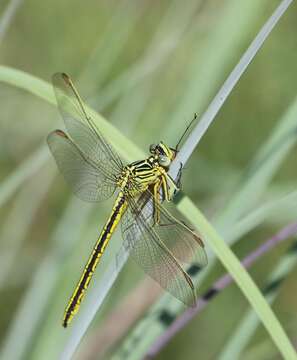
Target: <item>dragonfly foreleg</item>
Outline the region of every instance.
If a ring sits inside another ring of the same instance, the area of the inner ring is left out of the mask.
[[[165,198],[165,200],[170,201],[171,201],[174,196],[179,190],[179,184],[175,182],[169,174],[164,170],[161,172],[161,176],[163,187]],[[181,167],[178,174],[178,182],[180,182],[181,172]]]
[[[180,190],[181,190],[181,180],[183,165],[184,164],[180,163],[180,167],[177,175],[176,182],[175,180],[176,189],[175,193]]]

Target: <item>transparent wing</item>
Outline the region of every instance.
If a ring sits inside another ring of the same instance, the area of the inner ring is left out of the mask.
[[[57,164],[65,179],[71,187],[74,193],[83,200],[92,202],[104,200],[110,197],[115,192],[116,186],[113,178],[103,172],[89,159],[88,159],[63,131],[59,130],[56,130],[48,135],[47,141],[50,149],[55,159]]]
[[[154,228],[154,230],[168,248],[182,265],[195,265],[202,268],[207,265],[207,257],[202,240],[185,222],[180,220],[175,217],[162,205],[154,202],[151,192],[148,190],[141,195],[137,201],[137,206],[140,211],[142,208],[142,215],[148,225]],[[155,211],[159,212],[160,223],[156,225],[153,215]]]
[[[63,73],[57,73],[53,75],[52,80],[57,101],[58,107],[63,118],[67,129],[71,138],[85,156],[89,158],[101,168],[103,168],[113,174],[118,173],[122,170],[123,166],[122,160],[112,147],[102,135],[93,120],[88,115],[82,101],[69,76]]]
[[[193,261],[201,267],[206,265],[207,260],[202,241],[184,224],[175,219],[163,206],[158,206],[161,217],[161,225],[155,224],[153,218],[154,207],[150,192],[148,190],[136,200],[132,198],[128,199],[129,205],[122,219],[122,233],[125,247],[129,252],[133,258],[144,270],[149,275],[162,286],[166,290],[178,299],[187,305],[192,306],[195,302],[195,290],[191,278],[184,269],[184,265],[189,264]]]

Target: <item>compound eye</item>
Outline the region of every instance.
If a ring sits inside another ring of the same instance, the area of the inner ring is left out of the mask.
[[[155,153],[156,149],[156,145],[155,144],[151,144],[149,148],[150,153],[153,154]]]
[[[159,162],[161,166],[167,167],[169,166],[171,161],[170,160],[167,156],[161,156],[163,155],[159,156]]]

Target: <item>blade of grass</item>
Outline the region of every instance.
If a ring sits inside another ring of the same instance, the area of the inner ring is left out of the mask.
[[[126,77],[130,81],[133,76],[134,71],[138,72],[138,64],[149,62],[152,57],[155,57],[161,44],[165,44],[174,42],[175,46],[172,47],[171,52],[175,49],[178,43],[180,43],[187,28],[192,19],[194,13],[197,11],[201,1],[192,1],[188,2],[186,8],[184,6],[180,1],[176,0],[171,2],[169,6],[157,27],[144,55],[142,59],[138,60],[137,64],[132,65],[127,71],[130,75]],[[117,124],[119,128],[127,134],[131,134],[132,129],[135,128],[136,122],[153,90],[153,83],[152,79],[147,79],[147,81],[140,83],[135,82],[131,90],[124,92],[120,99],[120,103],[111,115],[112,122]],[[109,85],[109,88],[114,88],[115,94],[118,90],[117,79]],[[160,66],[169,56],[170,52],[163,54],[164,58],[159,62]],[[123,121],[125,112],[127,115],[127,122]],[[111,96],[109,101],[113,100],[113,96]],[[104,98],[104,89],[103,92],[102,90]]]
[[[228,77],[219,91],[213,99],[197,125],[193,130],[178,153],[174,165],[170,169],[171,174],[175,178],[179,170],[180,163],[185,164],[195,149],[200,140],[211,124],[213,120],[237,83],[240,78],[247,68],[279,20],[292,2],[292,0],[283,0],[259,32]],[[179,113],[179,118],[181,118]]]
[[[195,112],[201,114],[212,99],[212,97],[226,76],[226,71],[229,67],[231,62],[235,62],[237,58],[233,59],[234,54],[238,54],[241,49],[249,40],[255,27],[263,17],[268,7],[269,1],[260,1],[254,0],[246,2],[239,2],[235,0],[231,0],[224,4],[219,11],[219,15],[214,24],[202,38],[200,42],[196,42],[193,38],[194,49],[190,56],[191,61],[185,69],[186,79],[182,84],[179,84],[181,100],[177,104],[172,110],[169,117],[169,122],[175,126],[166,126],[166,133],[169,138],[175,139],[178,134],[182,133],[184,125],[181,119],[190,119]],[[205,45],[200,45],[205,41]]]
[[[273,340],[278,349],[285,359],[297,359],[296,353],[285,332],[261,293],[240,262],[228,247],[223,240],[189,199],[184,199],[180,205],[186,218],[192,222],[211,246],[216,255],[229,273],[233,278],[251,305]]]
[[[227,273],[219,278],[215,282],[197,301],[197,305],[195,309],[188,309],[170,325],[166,331],[153,345],[145,358],[151,358],[156,356],[178,332],[182,330],[186,325],[204,309],[209,303],[215,297],[222,293],[223,290],[233,282],[232,277]],[[256,261],[282,242],[297,234],[297,223],[295,222],[286,226],[259,246],[241,261],[242,265],[248,270],[253,264]],[[232,359],[236,357],[228,357]]]
[[[240,322],[234,329],[234,333],[230,336],[230,340],[226,342],[218,360],[227,360],[231,358],[239,358],[251,339],[259,325],[259,320],[257,316],[255,316],[254,312],[249,309]],[[288,251],[286,255],[282,258],[270,275],[267,284],[265,293],[267,292],[266,298],[270,305],[272,305],[280,289],[280,286],[289,273],[294,269],[297,263],[296,251]],[[278,287],[274,285],[278,283]]]
[[[199,231],[204,239],[207,239],[207,243],[210,244],[213,250],[226,269],[233,278],[242,291],[267,330],[285,359],[296,359],[297,357],[294,349],[290,343],[281,326],[275,317],[271,309],[263,297],[261,293],[239,261],[213,228],[195,206],[188,198],[184,198],[180,205],[181,209],[184,209],[183,214]],[[129,354],[129,359],[144,358],[143,348],[139,350],[138,347]],[[121,355],[118,351],[112,359],[116,359],[121,358]],[[280,349],[280,341],[284,346]]]
[[[271,26],[275,25],[277,18],[283,14],[283,12],[290,3],[291,2],[282,2],[280,6],[275,12],[270,20],[272,20],[266,23],[267,27],[262,28],[267,30],[268,27],[271,31]],[[151,335],[151,339],[148,333],[149,332],[146,328],[146,336],[144,340],[142,336],[142,339],[144,342],[149,343],[149,337],[151,340],[156,338],[161,331],[162,333],[162,329],[157,325],[150,333]],[[291,125],[290,122],[293,118],[291,115],[294,115],[295,110],[293,110],[289,112],[290,114],[291,120],[283,120],[283,123],[287,125]],[[284,151],[282,156],[281,157],[278,153],[275,158],[284,158],[286,151]],[[168,304],[171,300],[165,294],[163,299],[167,298],[167,302],[164,303]],[[154,307],[153,313],[157,312],[160,307],[156,306],[158,307]],[[215,97],[218,99],[217,104],[214,105],[218,106],[219,100],[219,96]],[[214,113],[217,113],[218,109],[217,111],[216,107],[213,109]],[[269,175],[268,177],[263,170],[263,172],[266,176],[267,181],[268,183]],[[201,126],[200,129],[203,133],[203,126]],[[266,36],[265,31],[265,30],[264,31],[264,39]],[[273,160],[270,164],[270,167],[273,163]],[[267,168],[269,168],[269,166],[266,167],[266,171],[267,173]],[[272,174],[272,171],[270,171],[270,174]],[[260,35],[260,40],[261,38],[263,39]],[[283,146],[286,147],[286,144]],[[289,130],[290,126],[288,126]],[[206,124],[208,124],[207,121]],[[276,17],[274,16],[277,15]],[[262,35],[263,37],[263,32]],[[289,150],[288,148],[287,151]],[[134,349],[134,344],[133,347]]]
[[[132,326],[139,320],[151,305],[159,298],[161,291],[160,287],[147,277],[136,286],[132,291],[127,292],[123,298],[112,307],[110,311],[100,324],[95,324],[94,329],[90,334],[83,342],[81,346],[78,350],[78,358],[88,358],[106,359],[111,349],[115,347],[127,333]],[[114,324],[118,324],[115,328]]]
[[[26,186],[23,188],[5,221],[2,227],[1,236],[2,242],[1,257],[0,288],[2,288],[5,282],[9,281],[9,274],[17,262],[16,259],[23,242],[26,237],[31,225],[34,220],[41,203],[48,192],[50,186],[57,171],[53,169],[47,169],[39,176]],[[43,187],[35,186],[41,182]],[[31,197],[33,193],[35,197]]]
[[[83,349],[79,354],[88,354],[90,358],[96,354],[100,353],[100,358],[105,358],[107,353],[121,340],[135,321],[139,316],[138,312],[134,313],[133,309],[141,306],[143,309],[142,314],[147,311],[148,305],[147,301],[151,304],[151,294],[155,299],[157,294],[152,295],[154,292],[151,282],[145,280],[131,293],[127,294],[123,302],[117,305],[101,325],[84,344]],[[227,273],[222,276],[217,280],[201,294],[197,301],[198,305],[195,310],[191,309],[186,310],[181,316],[177,317],[175,313],[169,312],[167,308],[157,314],[160,323],[167,328],[166,332],[158,338],[145,357],[149,358],[158,354],[170,339],[190,321],[192,317],[197,315],[229,286],[233,281],[232,277]],[[245,268],[250,268],[253,264],[264,256],[282,242],[286,242],[297,233],[297,223],[295,218],[295,222],[287,225],[260,245],[255,249],[241,261]],[[115,322],[119,325],[115,331],[114,325]],[[171,322],[168,328],[169,318]],[[129,358],[129,354],[125,357]],[[230,359],[236,357],[228,357]],[[135,343],[136,348],[138,343]]]
[[[52,249],[48,254],[41,262],[32,279],[30,284],[22,298],[21,302],[6,334],[0,354],[0,359],[22,359],[26,358],[26,353],[33,337],[41,320],[46,312],[49,300],[60,274],[60,266],[57,266],[56,262],[63,263],[65,254],[75,245],[80,235],[81,229],[90,211],[90,207],[83,204],[78,199],[74,198],[67,207],[56,229],[51,238]],[[61,326],[61,337],[64,332]],[[75,228],[72,224],[76,224]]]
[[[177,301],[172,300],[171,296],[165,293],[160,299],[158,303],[151,308],[145,318],[140,321],[126,339],[117,352],[120,358],[122,353],[129,354],[131,360],[136,359],[146,353],[150,345],[156,341],[168,327],[168,324],[164,325],[160,319],[160,314],[170,312],[172,318],[177,318],[180,313],[184,310],[183,306]],[[235,231],[224,234],[227,243],[232,243],[239,238],[237,236],[244,236],[249,231],[268,220],[274,215],[276,215],[280,212],[288,211],[290,213],[296,214],[297,202],[297,192],[294,191],[273,201],[268,202],[250,214],[247,219],[244,218],[241,225],[234,224]],[[210,252],[208,265],[196,280],[196,282],[201,284],[213,266],[216,260],[211,252]],[[145,327],[146,338],[142,336]],[[229,236],[231,237],[229,242]]]
[[[0,45],[4,38],[12,21],[12,20],[20,6],[22,5],[23,0],[10,0],[5,10],[0,19]]]
[[[275,348],[271,346],[271,342],[269,341],[263,341],[252,348],[240,358],[243,360],[247,360],[262,359],[272,359],[276,358],[277,359],[276,349]]]
[[[0,81],[22,89],[27,91],[56,106],[56,103],[52,86],[48,83],[29,74],[19,70],[0,65]],[[100,115],[92,109],[86,106],[87,112],[100,127],[101,133],[111,140],[116,150],[124,156],[127,160],[131,161],[135,159],[135,157],[143,157],[145,154],[120,132],[115,128]],[[46,153],[49,153],[47,149]]]
[[[111,263],[101,279],[102,281],[94,286],[89,293],[89,295],[85,302],[85,306],[82,310],[78,315],[76,321],[73,325],[71,329],[71,335],[68,342],[66,344],[61,355],[61,359],[70,359],[73,357],[74,353],[82,339],[82,337],[86,332],[96,314],[114,283],[119,273],[122,269],[126,262],[128,257],[126,251],[122,251],[120,256],[117,257],[117,261]],[[104,285],[104,291],[101,290]]]
[[[228,240],[229,243],[233,243],[235,240],[240,238],[256,227],[264,222],[267,218],[271,218],[275,215],[276,217],[278,213],[282,211],[286,211],[295,213],[297,205],[297,191],[294,191],[286,195],[262,205],[258,208],[251,212],[241,220],[234,224],[231,229],[226,230],[224,234]]]
[[[167,11],[151,41],[148,45],[144,55],[103,89],[99,97],[93,98],[91,100],[91,104],[98,103],[100,109],[107,106],[113,102],[116,98],[129,91],[133,88],[162,65],[163,65],[168,58],[177,47],[181,40],[191,18],[199,6],[202,1],[192,1],[187,3],[187,7],[176,0],[171,3],[169,10]]]
[[[254,312],[249,309],[247,313],[242,317],[240,328],[236,327],[231,339],[225,344],[217,360],[228,360],[232,358],[239,358],[243,350],[248,343],[248,342],[255,332],[258,324],[258,318]],[[271,296],[266,296],[267,301],[271,306],[273,297],[273,295],[269,295]]]
[[[60,274],[57,278],[55,287],[49,295],[50,306],[46,312],[42,314],[39,322],[43,325],[39,327],[34,337],[34,341],[29,348],[28,357],[32,360],[38,360],[41,358],[45,360],[57,359],[61,357],[61,352],[70,335],[72,337],[72,328],[76,325],[81,323],[77,317],[70,328],[66,330],[62,328],[62,317],[67,302],[76,284],[79,275],[93,245],[95,239],[98,233],[98,226],[109,214],[107,208],[98,212],[98,208],[91,206],[89,211],[79,229],[80,235],[68,250],[67,256],[65,252],[63,263],[56,261],[57,270]],[[110,264],[110,260],[118,250],[121,244],[121,238],[120,233],[115,233],[110,245],[106,250],[105,256],[100,263],[100,271],[94,274],[94,278],[83,304],[82,308],[88,306],[88,301],[92,301],[92,291],[96,284],[101,283],[106,280],[103,275]],[[96,322],[100,322],[105,313],[108,310],[109,302],[96,317]],[[110,299],[111,304],[116,299]],[[46,356],[44,354],[45,349],[47,349]],[[47,336],[50,332],[51,337]]]
[[[47,148],[43,145],[41,146],[32,154],[17,167],[5,180],[0,183],[0,207],[4,205],[11,197],[16,191],[23,182],[30,177],[40,169],[44,164],[49,157],[49,152]]]
[[[255,193],[259,196],[265,189],[269,181],[296,142],[297,115],[297,101],[295,100],[289,109],[279,122],[276,128],[267,142],[263,146],[248,170],[249,176],[245,175],[242,177],[245,181],[245,186],[239,185],[240,200],[236,203],[242,207],[240,211],[246,210],[252,199],[256,200]],[[233,243],[248,232],[271,217],[280,213],[284,214],[284,222],[289,220],[285,214],[293,213],[296,209],[296,197],[294,192],[293,192],[261,206],[257,209],[252,211],[239,222],[234,222],[236,217],[230,219],[229,226],[222,226],[223,221],[219,227],[221,233],[229,244]],[[156,326],[152,331],[152,335],[151,340],[157,337],[164,330],[158,325],[158,320],[155,315],[160,310],[160,306],[152,310],[152,323],[156,321]],[[209,273],[212,268],[213,262],[211,257],[207,268],[199,279],[200,284],[203,278]],[[175,306],[172,313],[177,314],[181,311],[181,306]],[[145,342],[149,343],[149,332],[147,329]],[[236,214],[237,207],[233,206],[234,214]],[[170,298],[164,302],[168,305]],[[237,193],[234,200],[237,201]],[[230,204],[234,204],[231,198]],[[257,191],[253,191],[256,187]]]
[[[297,97],[281,119],[268,140],[264,144],[247,170],[242,176],[243,182],[241,181],[239,186],[223,213],[216,220],[216,227],[223,231],[229,228],[231,224],[238,219],[248,210],[254,206],[261,193],[263,193],[271,179],[286,157],[289,152],[296,143],[297,137]]]
[[[81,74],[79,77],[79,88],[81,82],[88,84],[88,93],[92,94],[91,84],[94,84],[96,88],[100,88],[102,84],[105,80],[107,75],[111,70],[114,64],[118,58],[133,30],[134,31],[138,21],[140,21],[142,13],[145,11],[146,7],[143,3],[139,3],[138,1],[125,0],[115,4],[112,16],[103,32],[100,36],[99,44],[95,48],[84,66]],[[122,16],[124,12],[126,16]]]
[[[295,191],[283,196],[282,196],[261,206],[246,216],[240,221],[232,225],[229,230],[227,228],[224,232],[224,235],[228,243],[232,243],[252,229],[266,221],[271,217],[280,213],[296,213],[296,208],[297,204],[296,197],[296,193]],[[162,309],[167,308],[171,298],[165,294],[163,297],[162,305],[154,306],[149,315],[144,321],[146,324],[150,321],[150,328],[145,327],[146,336],[144,339],[141,335],[143,332],[143,324],[139,324],[136,329],[132,332],[127,340],[127,344],[123,344],[123,348],[127,348],[131,345],[135,354],[136,358],[150,345],[164,330],[164,327],[160,325],[158,315]],[[282,119],[278,127],[271,139],[278,139],[272,142],[269,140],[264,148],[269,149],[274,148],[274,151],[277,151],[283,156],[283,143],[279,144],[279,139],[285,142],[284,147],[286,151],[290,150],[286,146],[286,142],[287,136],[282,136],[289,133],[295,128],[296,116],[293,115],[297,113],[294,103],[290,110]],[[171,312],[177,316],[178,312],[181,310],[181,306],[175,306]],[[270,159],[271,158],[264,157],[263,162],[268,161],[270,166],[272,165]],[[207,268],[204,272],[207,273],[213,263],[211,260]],[[268,143],[281,145],[276,150],[274,146],[267,146],[270,144]],[[254,172],[261,171],[261,167],[254,167]],[[135,351],[136,345],[141,347],[141,351]],[[280,156],[274,153],[274,158],[278,158]],[[268,167],[264,162],[261,166]],[[296,111],[291,111],[294,107]],[[139,342],[135,340],[137,339],[141,342],[139,345]],[[287,114],[291,114],[288,118]],[[280,134],[277,136],[273,136],[277,134]],[[129,346],[129,339],[131,340]],[[133,357],[135,355],[129,354]],[[280,131],[282,129],[285,131]]]

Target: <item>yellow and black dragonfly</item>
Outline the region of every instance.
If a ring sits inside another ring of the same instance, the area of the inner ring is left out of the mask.
[[[67,327],[79,308],[96,267],[114,231],[121,220],[121,229],[125,247],[133,258],[144,270],[149,275],[171,294],[188,306],[192,306],[196,303],[195,289],[191,278],[185,268],[193,263],[202,268],[207,264],[207,258],[202,240],[184,222],[177,219],[161,204],[161,198],[170,201],[178,189],[176,184],[168,173],[169,166],[176,155],[177,149],[173,149],[161,142],[156,145],[151,145],[148,158],[125,165],[120,157],[102,135],[93,120],[87,113],[82,101],[69,76],[63,73],[58,73],[53,76],[53,83],[58,106],[63,118],[68,134],[61,130],[56,130],[49,134],[47,139],[49,147],[64,178],[70,185],[73,191],[80,199],[91,202],[103,201],[116,193],[116,199],[110,216],[104,226],[64,313],[63,326]]]

